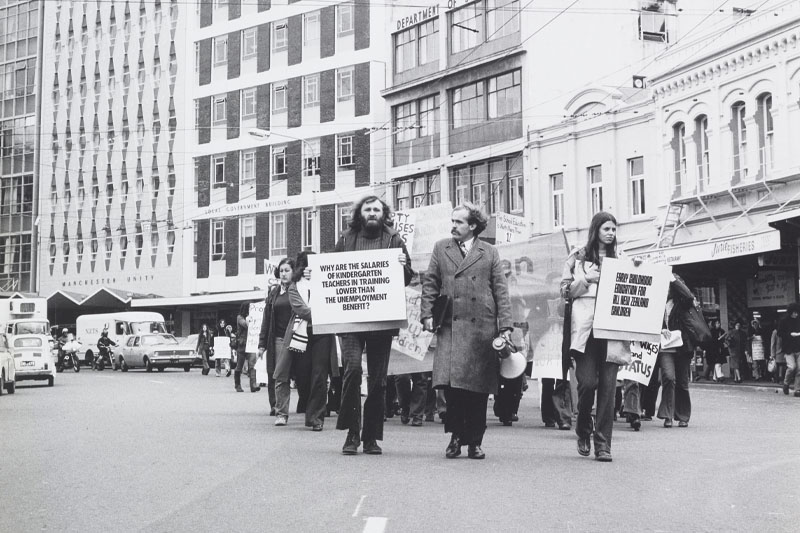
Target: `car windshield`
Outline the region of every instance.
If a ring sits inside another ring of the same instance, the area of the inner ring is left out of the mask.
[[[142,322],[134,322],[130,323],[131,331],[132,334],[159,333],[165,334],[167,333],[165,325],[163,322],[146,321]]]
[[[41,347],[42,343],[41,339],[33,337],[34,338],[19,338],[14,340],[14,346],[18,348],[33,347]]]
[[[160,344],[178,344],[177,340],[171,335],[167,334],[160,335],[145,335],[141,337],[141,344],[145,346]]]
[[[49,323],[45,321],[39,322],[23,322],[15,324],[14,333],[17,335],[26,334],[49,335],[50,332]]]

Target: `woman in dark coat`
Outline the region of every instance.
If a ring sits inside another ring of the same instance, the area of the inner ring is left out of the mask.
[[[741,328],[741,322],[736,321],[734,325],[734,329],[729,332],[726,339],[730,354],[729,365],[733,375],[735,383],[741,383],[742,381],[740,366],[747,364],[748,340],[748,336]]]
[[[203,323],[197,340],[196,351],[200,356],[203,364],[202,375],[209,375],[210,367],[208,359],[213,346],[213,335],[205,323]]]
[[[680,331],[683,342],[682,346],[670,349],[662,348],[658,356],[661,372],[662,397],[657,416],[664,421],[664,427],[669,428],[673,426],[673,420],[677,420],[680,427],[687,427],[691,414],[691,402],[689,393],[690,369],[695,346],[691,344],[689,335],[685,326],[684,318],[686,313],[694,304],[694,296],[684,282],[676,275],[675,280],[670,283],[665,315],[665,328],[662,332],[662,336],[669,337],[671,332]]]

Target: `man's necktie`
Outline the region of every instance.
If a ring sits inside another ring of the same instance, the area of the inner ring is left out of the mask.
[[[459,247],[462,257],[465,257],[467,254],[467,249],[465,243],[461,242],[459,246]]]

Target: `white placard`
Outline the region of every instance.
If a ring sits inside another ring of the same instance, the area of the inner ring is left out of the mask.
[[[338,333],[380,330],[407,327],[404,274],[403,267],[398,260],[401,249],[391,248],[376,250],[320,254],[313,254],[308,257],[311,270],[310,306],[312,310],[314,334]]]
[[[628,259],[605,258],[602,263],[601,276],[598,285],[593,328],[595,338],[623,340],[622,341],[638,340],[659,343],[669,283],[672,278],[672,268],[668,266],[643,263],[637,267]]]
[[[214,340],[214,359],[217,360],[227,359],[231,359],[230,340],[227,336],[222,337],[214,337],[213,342]]]
[[[393,226],[405,243],[408,252],[412,254],[416,223],[416,213],[412,210],[410,211],[398,211],[393,214]]]
[[[647,342],[637,341],[630,342],[631,356],[631,363],[620,367],[618,373],[618,380],[633,380],[645,385],[649,384],[656,362],[658,354],[660,350],[659,345]]]
[[[523,241],[528,239],[528,225],[524,217],[508,214],[509,213],[498,212],[496,215],[496,244],[518,242]]]
[[[266,305],[266,301],[264,301],[249,304],[249,313],[247,318],[248,332],[245,350],[248,353],[257,353],[258,349],[259,338],[263,317],[264,309]]]

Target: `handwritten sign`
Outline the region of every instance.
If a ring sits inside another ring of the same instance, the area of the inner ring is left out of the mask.
[[[264,309],[266,305],[265,301],[263,301],[249,304],[249,313],[247,318],[248,328],[248,333],[246,343],[245,351],[249,353],[257,353],[259,338],[263,317]]]
[[[411,253],[413,249],[414,237],[416,233],[415,229],[416,213],[412,210],[408,211],[395,211],[393,220],[395,229],[404,241],[408,252]]]
[[[671,267],[644,263],[637,267],[628,259],[605,258],[602,265],[601,276],[598,286],[594,322],[594,337],[627,341],[636,340],[659,343],[660,335],[669,284],[672,277]]]
[[[644,385],[648,385],[650,381],[660,348],[658,344],[633,340],[630,344],[631,358],[631,363],[621,366],[618,372],[618,380],[631,380],[636,381]]]
[[[406,315],[404,273],[402,265],[398,261],[399,249],[382,249],[375,250],[309,255],[309,266],[312,271],[309,303],[314,312],[314,332],[318,334],[369,331],[406,327],[408,323]]]
[[[508,243],[524,241],[528,238],[528,225],[524,217],[498,212],[496,215],[496,243]]]
[[[785,270],[762,270],[757,273],[755,278],[747,278],[747,296],[748,306],[753,307],[763,307],[784,306],[794,302],[796,293],[794,278],[791,271]]]

